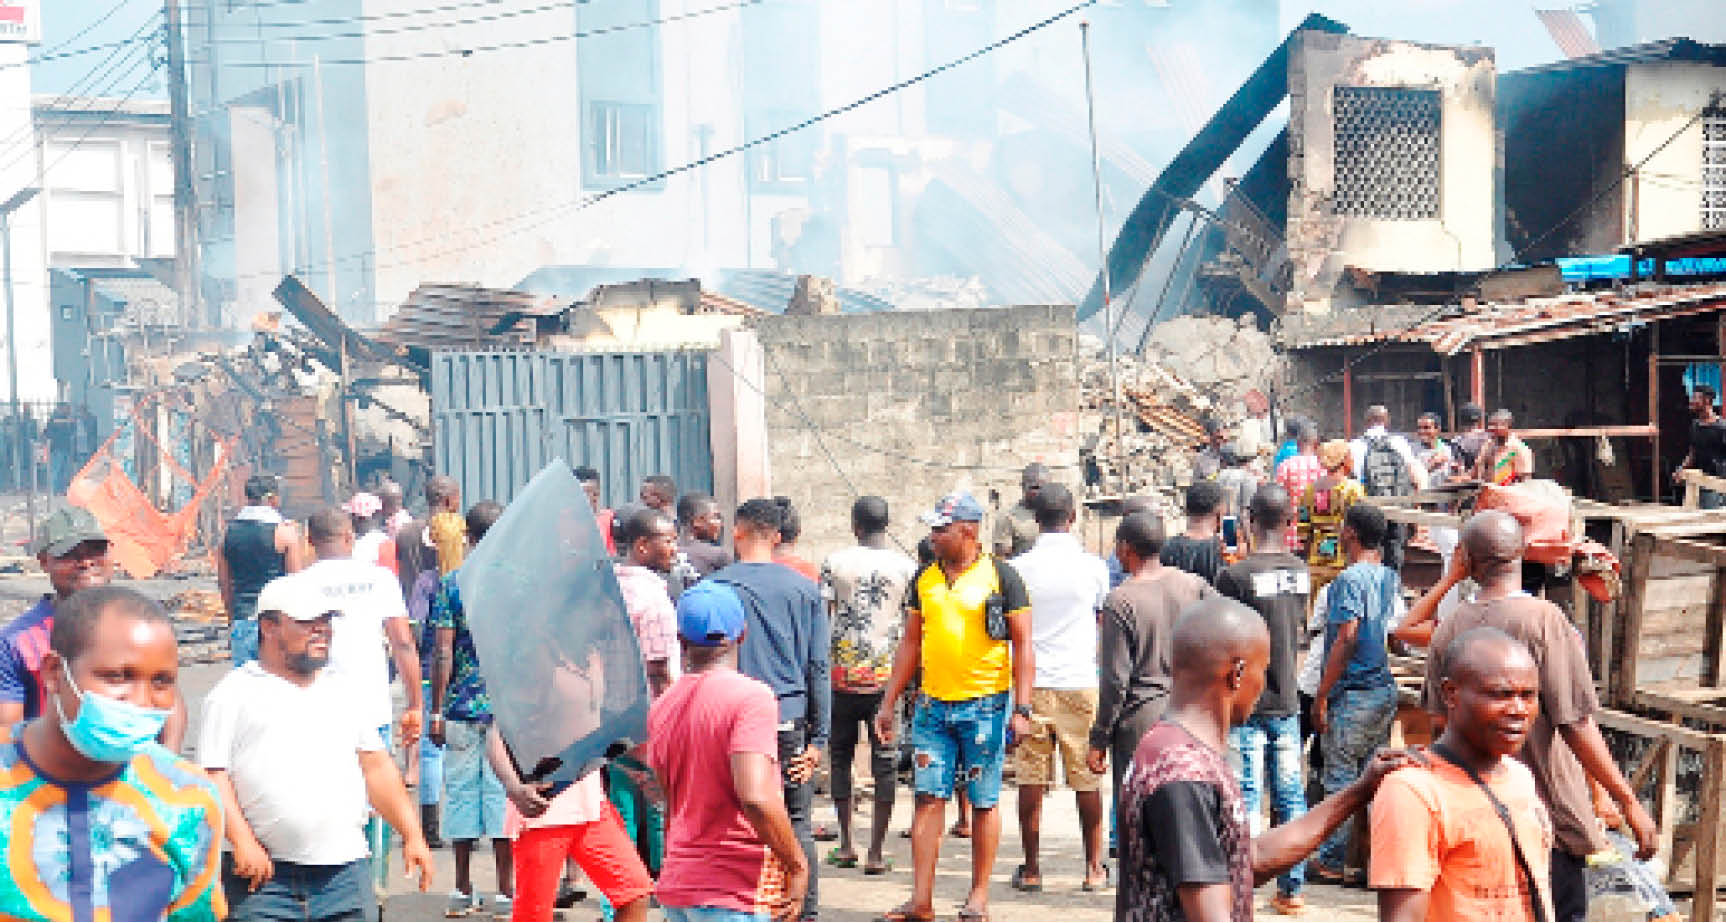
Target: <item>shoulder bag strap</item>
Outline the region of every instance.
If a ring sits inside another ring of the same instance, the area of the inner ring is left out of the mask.
[[[1434,753],[1463,771],[1482,791],[1505,826],[1511,841],[1516,862],[1529,887],[1530,902],[1533,920],[1546,923],[1545,906],[1541,896],[1540,884],[1533,874],[1508,809],[1481,777],[1472,767],[1462,760],[1447,746],[1435,742],[1431,748]]]

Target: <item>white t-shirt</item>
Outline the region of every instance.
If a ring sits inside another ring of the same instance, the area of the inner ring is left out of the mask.
[[[1098,612],[1110,589],[1107,567],[1103,559],[1084,551],[1078,539],[1069,533],[1041,533],[1030,550],[1010,560],[1011,565],[1023,578],[1031,603],[1033,646],[1035,653],[1035,687],[1050,689],[1089,689],[1098,687]]]
[[[376,729],[388,726],[392,721],[384,623],[391,618],[407,619],[407,610],[396,575],[374,563],[349,559],[331,559],[316,562],[295,576],[309,582],[314,591],[323,595],[329,606],[344,613],[334,620],[328,672],[347,681],[357,697],[355,707]]]
[[[254,660],[226,675],[204,699],[197,754],[202,768],[225,770],[231,779],[242,814],[272,859],[310,865],[340,865],[366,857],[369,850],[362,828],[367,818],[367,797],[357,752],[384,749],[376,729],[352,707],[352,693],[345,683],[324,670],[305,688],[267,671]]]
[[[531,829],[566,826],[580,826],[598,821],[603,817],[606,798],[602,784],[600,771],[592,771],[553,798],[546,812],[537,818],[522,817],[523,829]]]
[[[1389,444],[1403,460],[1414,488],[1418,490],[1425,489],[1429,482],[1428,473],[1424,465],[1419,462],[1410,443],[1402,435],[1390,434],[1384,426],[1374,426],[1366,430],[1363,435],[1349,442],[1353,476],[1364,483],[1365,473],[1365,459],[1368,448],[1367,440],[1388,437]]]
[[[379,553],[384,544],[389,540],[389,535],[381,530],[373,530],[356,539],[352,555],[354,560],[372,563],[379,563]]]

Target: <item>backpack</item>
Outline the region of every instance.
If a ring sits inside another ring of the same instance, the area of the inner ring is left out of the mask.
[[[1412,483],[1406,463],[1389,436],[1367,438],[1361,480],[1368,496],[1404,496],[1412,493]]]

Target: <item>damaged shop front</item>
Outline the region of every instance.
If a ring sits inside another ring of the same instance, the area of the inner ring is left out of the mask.
[[[1410,430],[1419,414],[1435,411],[1453,430],[1458,406],[1466,402],[1514,412],[1517,432],[1535,451],[1537,472],[1566,486],[1577,496],[1610,502],[1664,498],[1671,491],[1669,476],[1687,450],[1688,385],[1718,380],[1725,350],[1726,282],[1674,285],[1649,281],[1612,289],[1503,301],[1481,301],[1467,296],[1452,306],[1404,305],[1359,308],[1326,316],[1285,317],[1278,336],[1289,360],[1289,399],[1281,409],[1313,418],[1325,434],[1355,434],[1364,408],[1378,403],[1390,408],[1394,428]]]

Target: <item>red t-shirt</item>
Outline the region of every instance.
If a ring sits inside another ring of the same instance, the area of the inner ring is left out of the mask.
[[[666,790],[670,810],[662,870],[656,889],[661,905],[677,907],[723,907],[750,913],[770,912],[784,887],[784,871],[743,812],[732,785],[729,758],[732,753],[760,753],[777,762],[778,705],[772,690],[760,681],[729,670],[681,676],[652,706],[649,717],[648,762]]]

